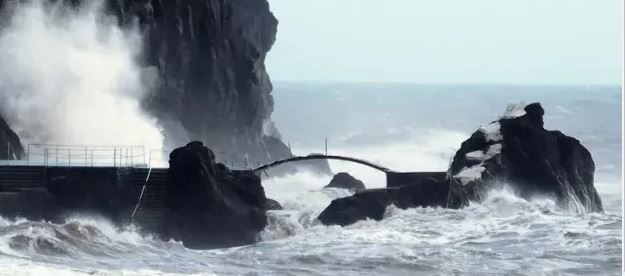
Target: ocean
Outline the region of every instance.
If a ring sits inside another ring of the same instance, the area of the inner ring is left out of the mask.
[[[383,221],[361,221],[346,227],[321,225],[315,218],[333,199],[350,195],[345,189],[322,189],[332,178],[305,171],[282,177],[265,177],[263,184],[268,196],[277,200],[284,206],[284,210],[270,212],[268,225],[255,245],[215,250],[188,250],[176,241],[164,241],[141,235],[131,226],[118,229],[102,218],[77,215],[63,224],[0,218],[0,275],[356,275],[620,275],[622,256],[622,153],[621,86],[440,85],[356,83],[349,84],[276,82],[274,89],[275,108],[273,119],[282,136],[296,154],[321,153],[327,149],[329,154],[341,154],[365,159],[399,171],[419,171],[446,170],[455,151],[472,132],[498,118],[509,104],[540,102],[546,111],[545,128],[559,130],[580,140],[591,152],[596,164],[595,185],[603,201],[605,213],[581,213],[560,208],[549,198],[522,199],[506,188],[491,191],[484,201],[459,210],[436,208],[419,208],[404,210],[388,207]],[[329,161],[334,173],[345,171],[362,180],[368,188],[384,187],[384,174],[356,164]]]

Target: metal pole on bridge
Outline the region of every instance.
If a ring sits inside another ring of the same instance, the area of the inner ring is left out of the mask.
[[[327,157],[328,153],[328,140],[326,136],[325,141],[325,154]]]

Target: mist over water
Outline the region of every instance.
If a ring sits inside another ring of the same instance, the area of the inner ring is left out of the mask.
[[[24,4],[13,4],[3,16],[8,23],[0,31],[0,112],[25,143],[46,143],[90,145],[143,145],[153,148],[161,148],[163,138],[155,119],[143,112],[140,103],[147,96],[155,81],[154,69],[141,67],[136,61],[141,49],[142,42],[137,30],[121,30],[114,19],[103,15],[101,1],[90,1],[79,8],[69,8],[59,4],[44,7],[43,1],[24,1]]]

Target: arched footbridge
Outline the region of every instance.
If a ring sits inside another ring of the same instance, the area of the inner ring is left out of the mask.
[[[280,160],[264,165],[258,167],[252,170],[256,173],[262,172],[268,169],[282,165],[287,163],[310,160],[337,160],[355,163],[370,167],[386,174],[387,183],[387,187],[391,187],[404,185],[408,183],[414,184],[425,183],[431,183],[431,180],[442,180],[446,178],[447,172],[398,172],[366,160],[352,157],[334,155],[312,154],[307,156],[296,156],[281,160]]]
[[[288,163],[301,161],[312,160],[337,160],[350,162],[357,163],[362,165],[367,166],[385,173],[393,172],[390,169],[366,160],[351,157],[334,155],[312,154],[307,156],[296,156],[289,158],[281,160],[276,161],[253,169],[254,172],[259,172]]]

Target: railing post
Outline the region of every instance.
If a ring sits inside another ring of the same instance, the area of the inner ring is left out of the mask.
[[[71,148],[69,148],[68,151],[68,166],[71,167]]]
[[[32,145],[28,144],[27,149],[27,165],[30,165],[30,146]]]
[[[133,165],[134,158],[133,151],[133,147],[131,147],[130,150],[130,156],[131,160],[130,158],[130,164],[132,168]]]
[[[113,165],[113,167],[116,167],[116,149],[115,147],[113,148],[114,152]]]
[[[58,159],[59,147],[60,146],[56,145],[56,158],[55,165],[59,166],[58,165]]]
[[[92,168],[94,164],[93,149],[91,149],[91,150],[91,166]]]
[[[150,150],[149,153],[148,167],[151,168],[152,154],[152,150]]]
[[[89,147],[85,146],[85,154],[84,152],[85,156],[84,163],[85,163],[85,167],[87,167],[88,161],[88,148]]]

